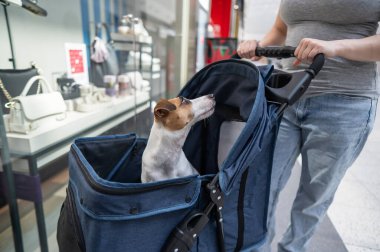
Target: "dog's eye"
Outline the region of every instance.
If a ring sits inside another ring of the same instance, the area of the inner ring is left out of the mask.
[[[182,99],[181,103],[183,104],[187,104],[191,103],[190,100],[186,99],[187,98],[182,97]]]

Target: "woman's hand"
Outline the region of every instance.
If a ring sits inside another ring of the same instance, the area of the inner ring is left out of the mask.
[[[260,57],[256,56],[255,53],[256,47],[258,47],[259,46],[257,41],[255,40],[246,40],[248,41],[244,41],[238,45],[237,53],[241,58],[245,58],[250,59],[255,61],[260,59]]]
[[[243,42],[239,44],[237,51],[238,55],[243,58],[247,58],[256,61],[260,59],[261,57],[256,56],[255,53],[256,47],[263,47],[273,45],[282,45],[285,41],[286,36],[287,32],[287,27],[285,23],[284,23],[279,15],[277,15],[275,22],[273,26],[269,32],[261,39],[259,44],[256,40],[248,40]]]
[[[302,62],[308,63],[312,62],[312,61],[317,54],[322,53],[324,54],[326,58],[329,58],[337,56],[338,45],[338,41],[326,41],[308,38],[303,38],[297,47],[295,51],[295,55],[297,59],[293,62],[293,65],[296,66],[300,64]]]

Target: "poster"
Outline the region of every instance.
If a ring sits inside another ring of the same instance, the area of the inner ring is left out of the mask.
[[[69,78],[73,78],[77,83],[82,84],[89,84],[89,79],[87,59],[86,46],[87,45],[83,44],[65,43],[66,66],[67,68],[67,75]]]

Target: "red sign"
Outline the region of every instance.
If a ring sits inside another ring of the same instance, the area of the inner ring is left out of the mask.
[[[74,74],[78,73],[82,73],[84,72],[83,55],[83,51],[81,50],[69,50],[70,63],[71,69],[71,73]]]

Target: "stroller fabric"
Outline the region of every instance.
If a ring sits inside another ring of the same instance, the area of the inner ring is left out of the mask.
[[[219,176],[220,188],[225,195],[223,208],[224,242],[226,251],[247,251],[259,245],[266,237],[266,221],[273,153],[280,117],[275,113],[279,105],[268,102],[265,97],[265,82],[272,74],[272,66],[267,66],[259,68],[248,62],[232,59],[214,63],[204,68],[191,79],[179,95],[190,99],[208,94],[214,94],[217,104],[216,112],[210,118],[195,125],[189,134],[183,149],[187,157],[200,174],[187,177],[142,184],[140,180],[142,154],[146,144],[146,139],[139,138],[133,134],[77,139],[72,146],[69,155],[69,167],[70,177],[66,200],[63,205],[59,221],[57,235],[60,251],[160,251],[173,230],[190,212],[203,209],[210,201],[205,185],[216,176]],[[221,130],[226,122],[246,123],[223,161],[218,163],[218,149],[224,142],[219,142]],[[212,219],[198,237],[191,251],[218,252],[215,220]]]

